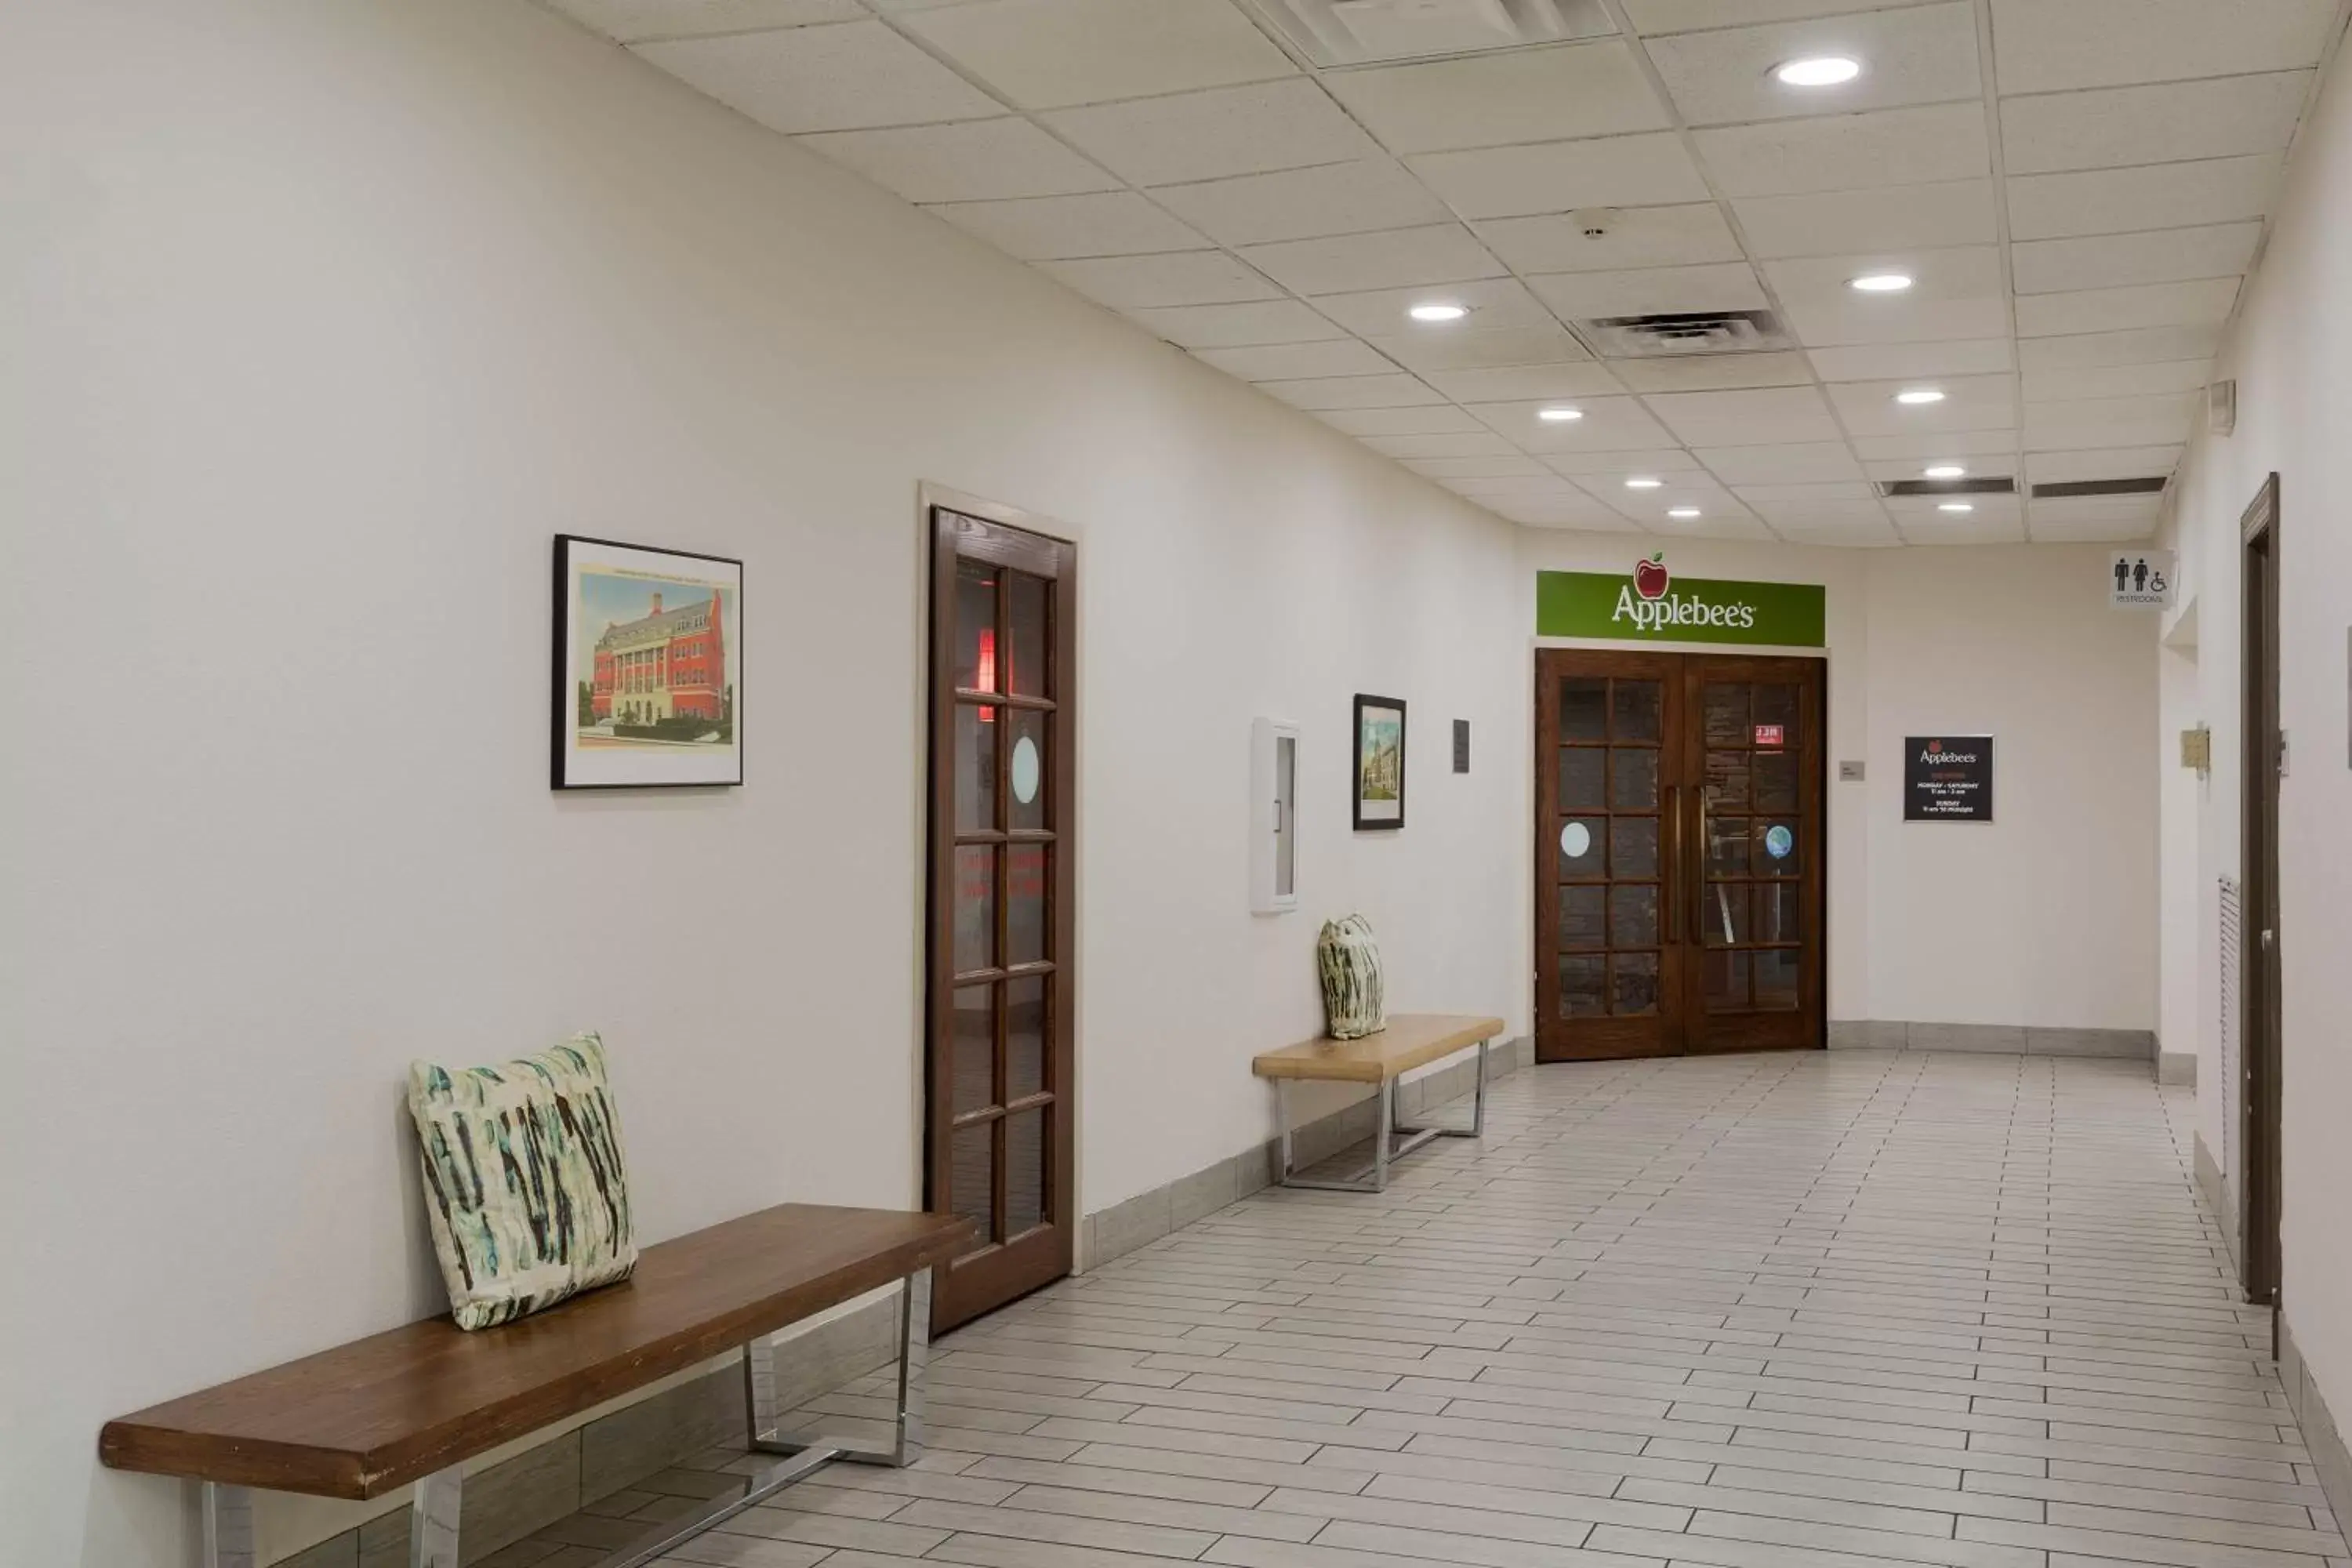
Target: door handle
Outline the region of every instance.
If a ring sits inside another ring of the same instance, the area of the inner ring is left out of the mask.
[[[2259,932],[2259,942],[2262,949],[2266,952],[2273,948],[2274,940],[2274,931],[2268,929],[2264,929]]]
[[[1664,792],[1664,817],[1669,828],[1669,856],[1661,871],[1662,902],[1660,929],[1664,942],[1670,943],[1677,926],[1677,883],[1683,873],[1684,846],[1678,786],[1668,785]]]
[[[1706,865],[1711,850],[1708,829],[1707,805],[1704,783],[1693,786],[1696,816],[1696,851],[1693,879],[1689,885],[1689,942],[1693,946],[1703,948],[1705,937],[1704,909]]]

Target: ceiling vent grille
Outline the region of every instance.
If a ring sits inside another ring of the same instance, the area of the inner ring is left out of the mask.
[[[2139,478],[2044,483],[2032,485],[2032,494],[2034,499],[2066,499],[2156,494],[2163,491],[2168,481],[2161,477]]]
[[[1767,310],[1675,312],[1580,320],[1571,324],[1592,350],[1602,358],[1627,359],[1736,353],[1784,350],[1796,346],[1773,313]]]
[[[2016,491],[2015,479],[2009,477],[1988,477],[1947,480],[1908,479],[1881,482],[1878,488],[1883,498],[1925,497],[1948,495],[2013,495]]]
[[[1328,68],[1425,59],[1612,36],[1617,30],[1601,0],[1248,0],[1268,24],[1316,66]]]

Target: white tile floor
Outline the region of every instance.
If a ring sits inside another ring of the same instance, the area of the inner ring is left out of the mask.
[[[764,1568],[881,1568],[910,1560],[1026,1568],[1135,1568],[1172,1561],[1274,1568],[1843,1568],[1924,1563],[1960,1568],[2314,1568],[2347,1558],[2268,1360],[2267,1315],[2235,1304],[2225,1256],[2189,1179],[2189,1092],[2156,1089],[2144,1063],[2042,1058],[1843,1052],[1544,1068],[1499,1085],[1483,1142],[1445,1140],[1405,1164],[1382,1197],[1268,1191],[950,1337],[934,1356],[930,1456],[903,1473],[837,1468],[686,1547],[673,1561]],[[822,1403],[833,1426],[879,1410],[855,1392]],[[641,1492],[611,1512],[673,1507]],[[692,1490],[685,1471],[646,1489]]]

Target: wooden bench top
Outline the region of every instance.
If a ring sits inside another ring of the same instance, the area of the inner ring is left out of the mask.
[[[931,1214],[787,1204],[645,1248],[632,1278],[504,1326],[467,1333],[447,1316],[410,1324],[110,1422],[100,1436],[100,1458],[110,1467],[236,1485],[366,1500],[961,1253],[972,1238],[969,1219]]]
[[[1502,1033],[1506,1025],[1498,1017],[1447,1015],[1394,1015],[1381,1033],[1346,1041],[1323,1037],[1255,1057],[1253,1068],[1257,1076],[1280,1079],[1334,1080],[1378,1084]]]

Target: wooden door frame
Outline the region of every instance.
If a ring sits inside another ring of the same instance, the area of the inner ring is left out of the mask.
[[[2279,475],[2273,471],[2242,514],[2241,721],[2241,866],[2244,894],[2241,912],[2241,1053],[2239,1221],[2241,1278],[2249,1301],[2277,1305],[2283,1274],[2281,1249],[2283,1079],[2278,808],[2284,740],[2279,721],[2281,561]]]
[[[1051,767],[1055,807],[1052,936],[1056,961],[1050,997],[1049,1081],[1059,1086],[1055,1105],[1063,1118],[1048,1117],[1050,1202],[1060,1211],[1058,1274],[1072,1273],[1085,1210],[1076,1171],[1083,1089],[1076,1042],[1081,1031],[1076,905],[1083,814],[1076,786],[1081,732],[1081,632],[1077,596],[1079,531],[1049,519],[928,481],[918,484],[918,649],[921,678],[917,700],[918,841],[924,847],[916,869],[916,993],[919,997],[914,1050],[918,1127],[917,1189],[927,1209],[935,1202],[931,1173],[950,1159],[953,1104],[937,1094],[935,1042],[952,995],[952,952],[935,941],[933,913],[940,892],[940,826],[954,836],[952,774],[938,760],[953,754],[952,710],[936,700],[943,683],[951,679],[949,647],[934,624],[943,584],[953,584],[955,554],[941,549],[949,512],[1036,537],[1043,544],[1067,552],[1066,565],[1056,574],[1052,602],[1055,626],[1055,720]],[[941,1268],[932,1296],[933,1332],[944,1332],[998,1303],[972,1310],[971,1299],[994,1293],[1008,1300],[1035,1285],[1004,1293],[993,1259]]]

